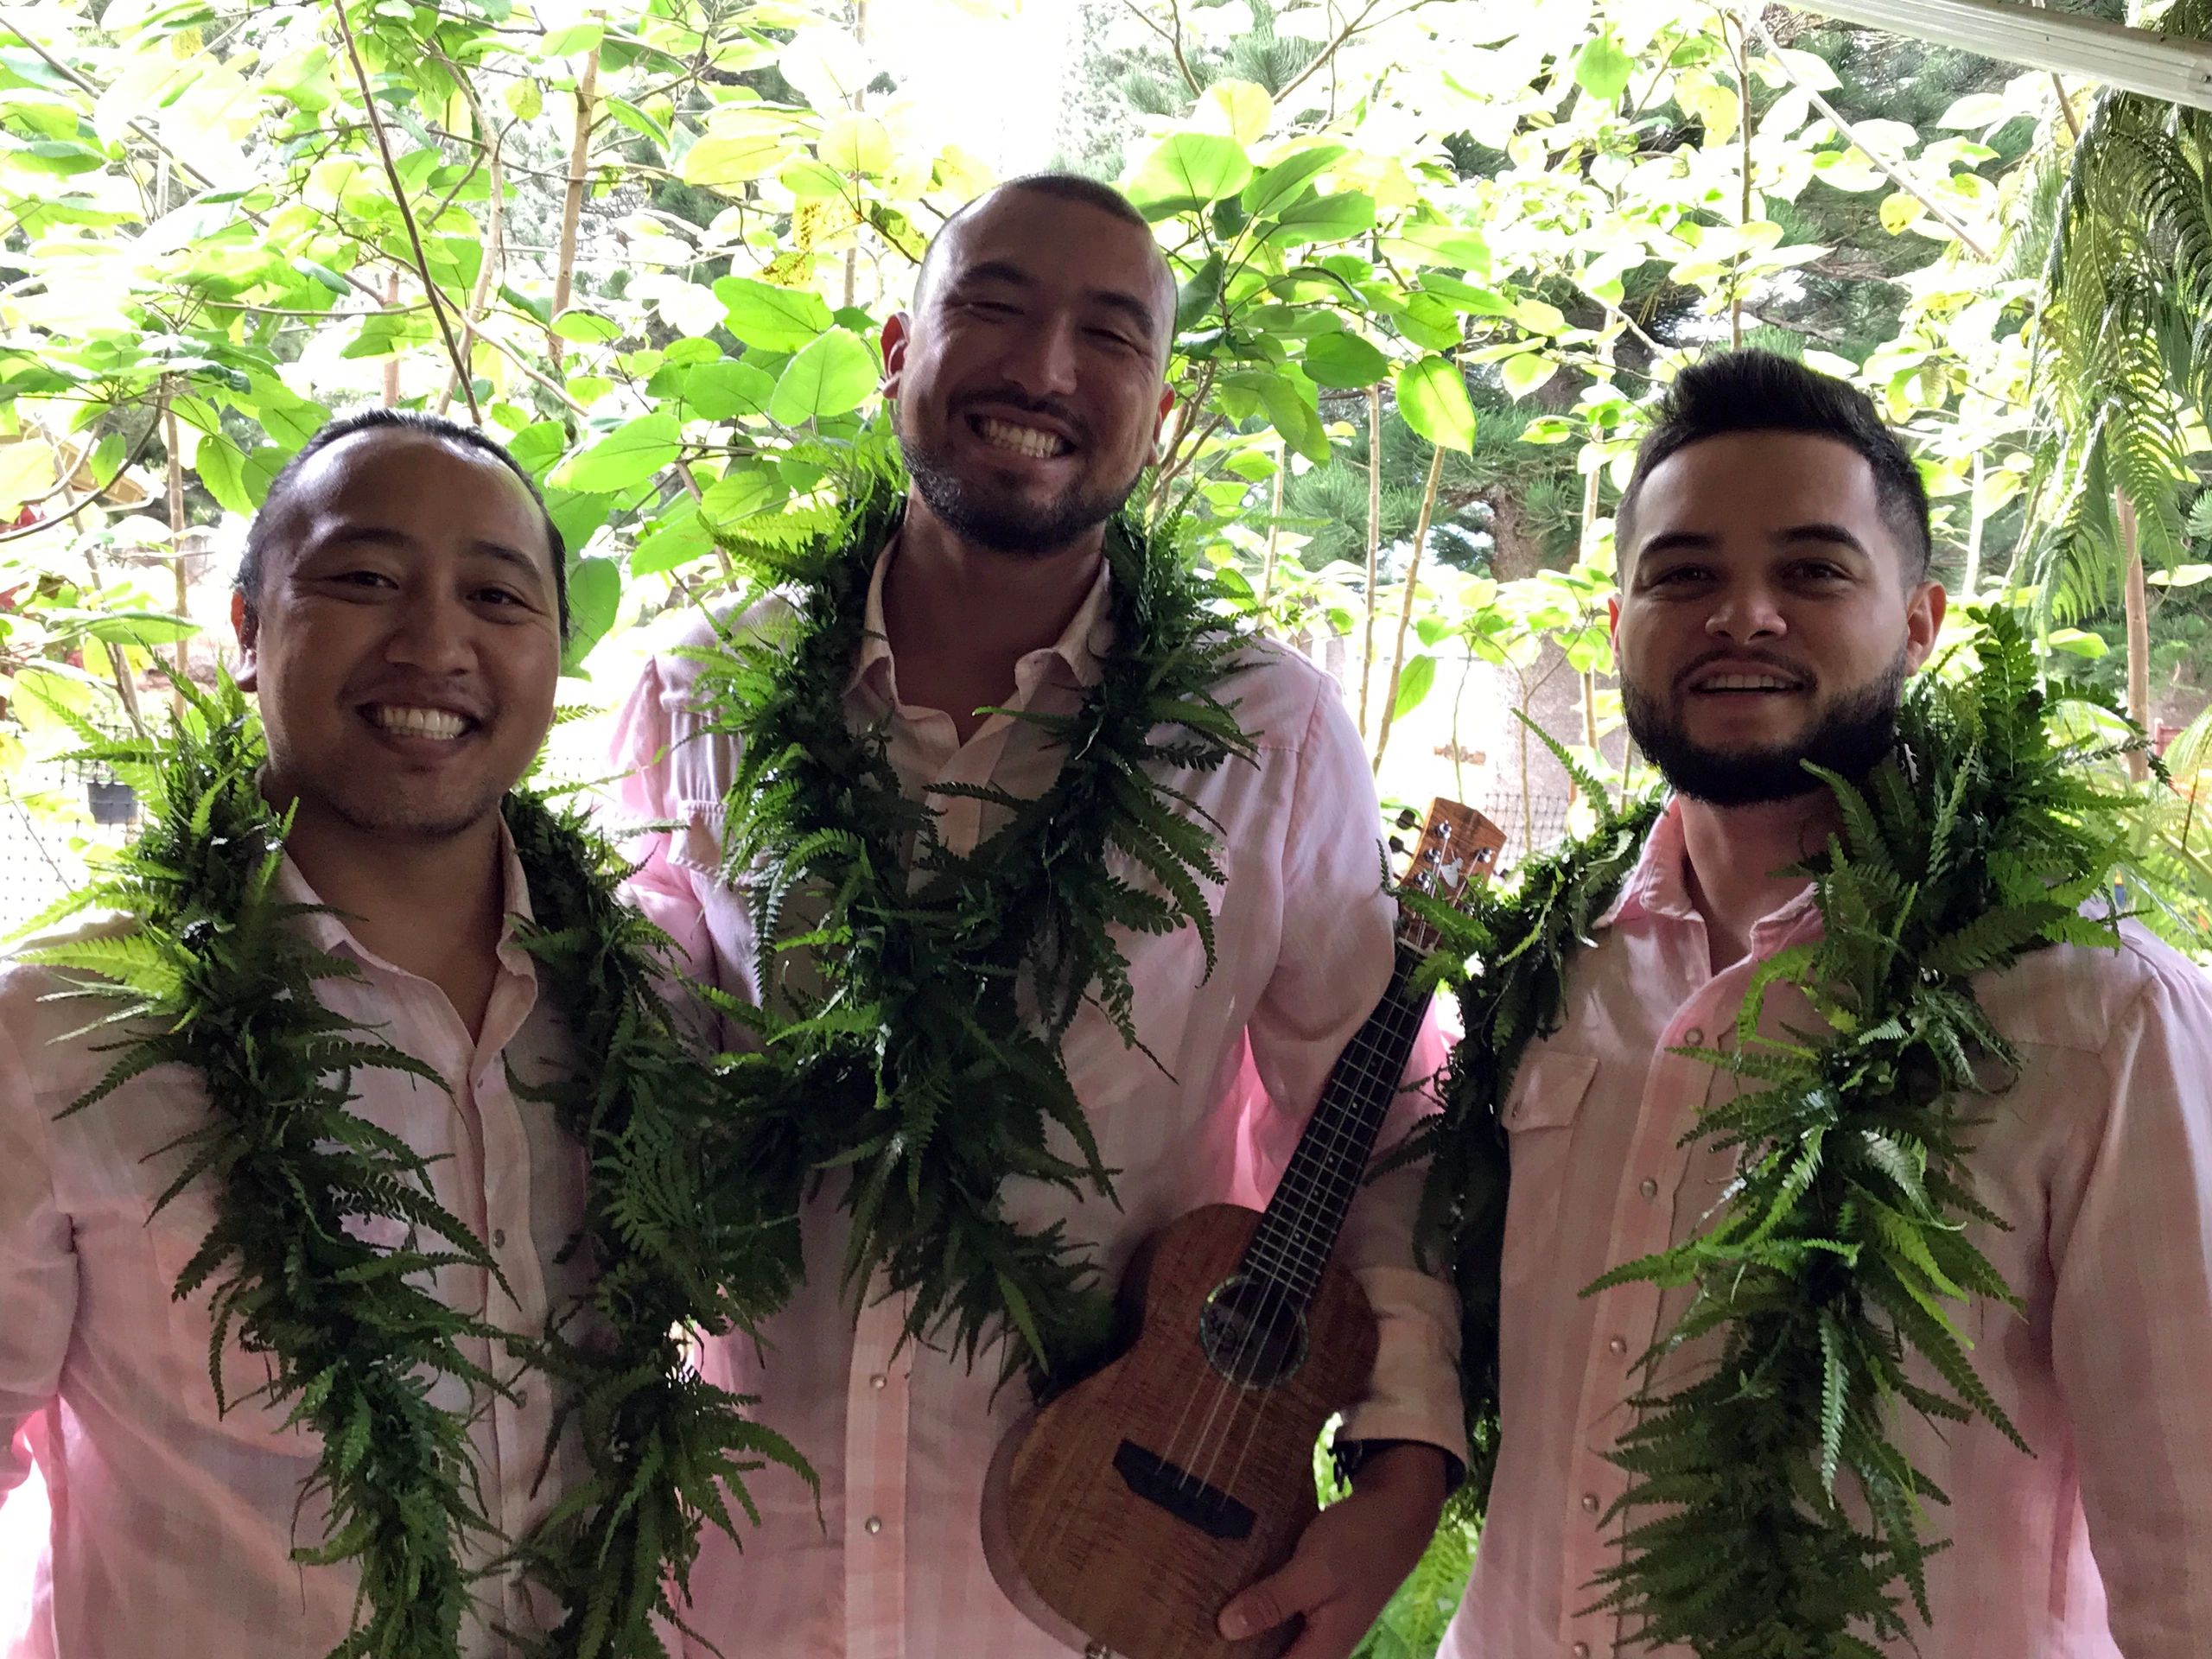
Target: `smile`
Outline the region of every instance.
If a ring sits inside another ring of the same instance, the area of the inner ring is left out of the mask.
[[[1056,434],[989,416],[971,416],[970,426],[985,442],[994,447],[1034,459],[1052,459],[1071,453],[1074,446]]]
[[[381,729],[398,735],[448,741],[461,738],[474,722],[461,715],[445,709],[400,705],[370,704],[362,710],[368,720]]]
[[[1692,689],[1701,694],[1724,693],[1727,694],[1796,691],[1802,689],[1797,682],[1770,675],[1747,673],[1731,673],[1714,676],[1699,683]]]

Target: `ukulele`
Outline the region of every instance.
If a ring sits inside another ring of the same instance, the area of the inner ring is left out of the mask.
[[[1231,1595],[1282,1567],[1317,1509],[1312,1455],[1321,1429],[1368,1386],[1376,1345],[1376,1319],[1356,1279],[1329,1259],[1407,1065],[1428,999],[1409,983],[1434,938],[1424,923],[1401,913],[1390,986],[1337,1061],[1265,1212],[1227,1204],[1199,1208],[1169,1225],[1141,1247],[1121,1288],[1124,1322],[1135,1335],[1122,1355],[1027,1418],[1003,1441],[986,1478],[982,1519],[985,1554],[1002,1592],[1040,1628],[1095,1659],[1274,1659],[1294,1640],[1294,1628],[1231,1642],[1218,1636],[1215,1621]],[[1505,836],[1480,814],[1440,798],[1424,827],[1406,884],[1448,903],[1491,871]]]

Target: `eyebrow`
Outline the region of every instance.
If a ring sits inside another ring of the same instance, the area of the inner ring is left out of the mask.
[[[1085,301],[1125,315],[1142,328],[1147,344],[1152,339],[1157,326],[1153,307],[1139,296],[1123,290],[1093,287],[1083,290]],[[998,282],[1027,290],[1036,287],[1035,280],[1009,261],[992,260],[979,263],[957,273],[950,285],[955,289],[982,282]]]
[[[412,550],[421,546],[416,539],[397,529],[373,525],[350,525],[338,529],[324,538],[315,550],[358,544]],[[468,552],[516,567],[543,588],[547,575],[536,558],[526,551],[506,543],[480,537],[470,543]]]
[[[1814,544],[1841,546],[1867,559],[1872,556],[1859,538],[1840,524],[1822,521],[1789,526],[1772,538],[1784,547]],[[1679,552],[1711,552],[1719,546],[1718,537],[1701,532],[1686,531],[1668,532],[1653,537],[1637,551],[1637,565],[1655,556]]]

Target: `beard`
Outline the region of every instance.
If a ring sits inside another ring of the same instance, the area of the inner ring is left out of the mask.
[[[1809,730],[1788,743],[1753,748],[1718,749],[1697,743],[1662,702],[1624,677],[1622,686],[1625,721],[1634,741],[1677,793],[1716,807],[1747,806],[1796,798],[1825,787],[1805,766],[1814,765],[1856,784],[1863,779],[1891,752],[1902,690],[1909,668],[1903,646],[1893,662],[1875,679],[1833,700]]]
[[[995,552],[1032,559],[1057,553],[1111,518],[1130,497],[1142,472],[1141,464],[1117,487],[1089,488],[1080,478],[1048,501],[1034,505],[1013,492],[994,491],[970,482],[954,468],[944,444],[933,445],[909,433],[902,422],[896,433],[912,486],[937,517],[967,541]]]

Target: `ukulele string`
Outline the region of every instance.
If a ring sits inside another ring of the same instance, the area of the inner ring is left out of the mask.
[[[1263,1322],[1254,1319],[1242,1344],[1236,1368],[1240,1372],[1255,1344],[1263,1351],[1281,1336],[1286,1314],[1293,1335],[1303,1310],[1311,1305],[1333,1239],[1321,1241],[1317,1223],[1338,1201],[1324,1192],[1318,1179],[1295,1194],[1293,1207],[1286,1212],[1287,1243],[1280,1258],[1289,1273],[1313,1279],[1310,1288],[1269,1277],[1273,1298]],[[1421,1010],[1397,997],[1398,976],[1394,969],[1392,985],[1376,1011],[1382,1017],[1374,1030],[1363,1029],[1349,1081],[1360,1085],[1360,1108],[1352,1127],[1329,1122],[1318,1126],[1317,1151],[1340,1157],[1353,1151],[1368,1128],[1364,1119],[1378,1108],[1385,1115],[1399,1091],[1401,1077],[1390,1077],[1376,1065],[1392,1050],[1405,1045],[1416,1030]],[[1236,1438],[1234,1410],[1196,1477],[1200,1486],[1209,1484],[1230,1440]],[[1230,1484],[1234,1485],[1256,1440],[1263,1414],[1252,1412],[1232,1466]],[[1357,1185],[1358,1175],[1347,1173],[1340,1178]]]
[[[1241,1343],[1233,1371],[1248,1376],[1248,1360],[1288,1336],[1296,1336],[1296,1325],[1319,1288],[1334,1236],[1320,1240],[1320,1220],[1351,1199],[1346,1194],[1327,1192],[1322,1181],[1345,1181],[1358,1189],[1358,1174],[1338,1173],[1325,1159],[1344,1159],[1370,1131],[1369,1115],[1386,1113],[1398,1092],[1398,1077],[1389,1077],[1377,1064],[1406,1042],[1421,1014],[1396,995],[1399,976],[1394,963],[1390,988],[1355,1039],[1347,1083],[1355,1088],[1359,1107],[1348,1123],[1314,1123],[1314,1179],[1297,1190],[1283,1216],[1281,1262],[1293,1280],[1312,1279],[1312,1284],[1287,1283],[1271,1274]],[[1193,1469],[1198,1486],[1209,1484],[1236,1433],[1236,1411],[1232,1410],[1218,1438],[1212,1438],[1216,1402],[1197,1450],[1206,1455],[1204,1469]],[[1234,1467],[1241,1474],[1260,1431],[1262,1413],[1250,1414]]]

